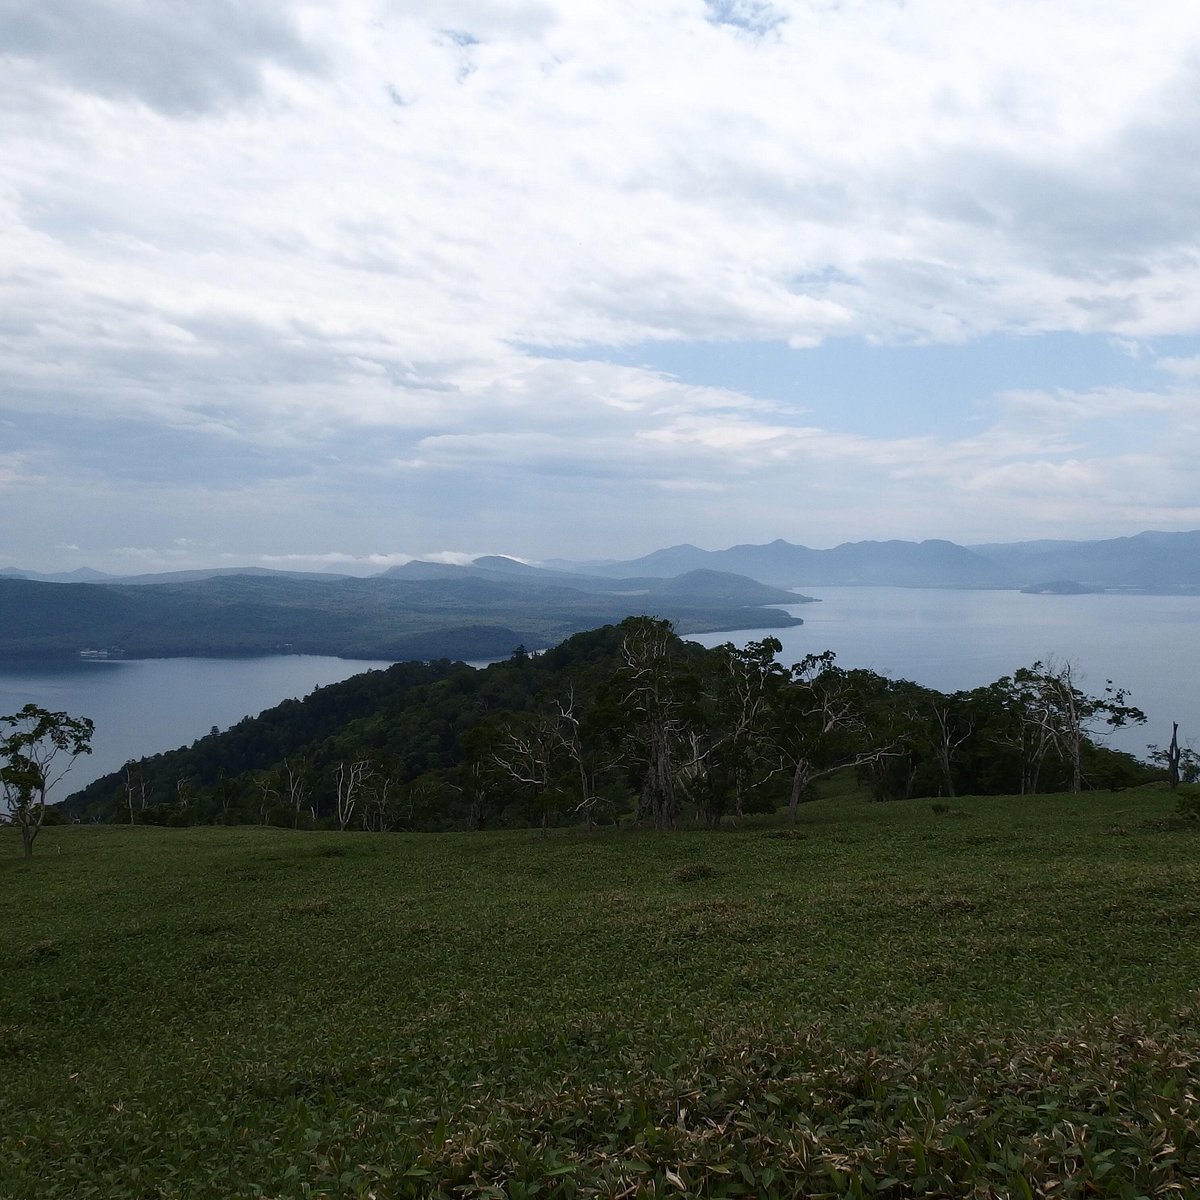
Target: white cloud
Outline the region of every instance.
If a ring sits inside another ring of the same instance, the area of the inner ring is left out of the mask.
[[[258,565],[280,570],[303,571],[325,570],[330,572],[363,575],[379,574],[391,567],[404,565],[417,560],[452,565],[466,565],[489,551],[472,552],[441,550],[414,554],[401,552],[363,554],[344,551],[298,552],[280,555],[266,554],[240,559],[238,565]],[[236,556],[224,555],[228,560]]]
[[[1113,36],[1120,4],[1078,23],[1077,5],[989,7],[968,24],[930,2],[912,5],[794,6],[778,41],[731,39],[704,19],[700,5],[578,6],[488,21],[471,5],[457,15],[477,36],[475,72],[463,82],[436,23],[366,5],[343,5],[307,19],[334,62],[329,75],[279,80],[263,105],[184,124],[76,94],[16,186],[25,232],[99,303],[146,302],[181,317],[208,309],[257,320],[283,340],[297,322],[330,338],[440,355],[509,338],[544,344],[667,336],[816,338],[839,332],[960,336],[1011,323],[1089,328],[1099,319],[1145,331],[1164,285],[1191,281],[1194,268],[1155,260],[1192,244],[1190,180],[1181,169],[1148,188],[1141,137],[1169,126],[1162,105],[1189,68],[1200,25],[1182,9],[1153,35]],[[1093,277],[1136,251],[1143,281]],[[412,99],[399,111],[385,93],[390,85]]]
[[[1170,432],[1196,428],[1195,356],[1166,353],[1156,363],[1176,387],[1029,388],[997,397],[972,437],[854,436],[821,425],[804,407],[597,361],[596,343],[744,339],[812,345],[830,337],[964,343],[987,333],[1095,332],[1137,347],[1200,327],[1200,180],[1192,148],[1200,131],[1200,10],[1183,2],[1135,7],[1127,0],[953,4],[948,0],[650,0],[342,0],[334,4],[0,0],[0,258],[0,378],[15,448],[0,462],[0,487],[41,500],[36,545],[167,545],[175,535],[234,553],[303,554],[320,542],[360,559],[382,546],[483,545],[547,555],[581,536],[619,553],[621,540],[745,540],[760,527],[784,536],[913,534],[1014,530],[1000,503],[1043,529],[1051,522],[1029,497],[1080,489],[1072,522],[1189,512],[1172,483],[1159,507],[1119,502],[1117,479],[1142,488],[1141,461],[1160,459],[1162,479],[1176,479]],[[75,513],[84,483],[109,511]]]
[[[1200,376],[1200,355],[1194,355],[1185,357],[1167,356],[1158,358],[1156,366],[1174,376],[1186,379],[1193,379]]]

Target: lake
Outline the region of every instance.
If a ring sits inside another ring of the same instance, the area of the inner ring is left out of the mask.
[[[1200,597],[1120,595],[1041,596],[1005,591],[966,591],[857,587],[803,589],[821,602],[791,607],[806,624],[781,631],[755,630],[694,636],[705,646],[777,635],[784,646],[782,661],[792,663],[808,653],[834,649],[842,666],[866,668],[947,691],[984,685],[1038,659],[1071,659],[1085,691],[1099,693],[1110,678],[1151,718],[1146,726],[1116,732],[1110,743],[1140,755],[1148,742],[1167,743],[1172,719],[1180,722],[1182,741],[1200,742]],[[78,761],[60,797],[133,759],[189,744],[216,726],[223,729],[284,700],[388,663],[312,656],[277,656],[252,659],[194,659],[79,661],[38,668],[0,664],[0,713],[12,712],[29,702],[95,720],[94,754]]]
[[[1067,596],[1022,594],[1018,592],[856,587],[801,588],[821,602],[787,608],[804,619],[804,626],[778,631],[758,630],[694,636],[705,646],[776,636],[783,644],[782,662],[791,663],[810,653],[833,649],[841,666],[869,668],[892,678],[906,678],[946,692],[982,686],[1037,660],[1071,660],[1081,687],[1090,694],[1101,694],[1108,679],[1130,691],[1130,701],[1148,714],[1147,725],[1114,732],[1107,743],[1142,756],[1148,743],[1167,744],[1173,720],[1180,722],[1180,740],[1200,742],[1200,597],[1109,594]]]
[[[94,720],[93,754],[80,758],[55,794],[57,799],[122,766],[129,758],[139,758],[189,744],[215,727],[222,729],[287,699],[305,697],[313,688],[391,663],[296,655],[238,659],[77,660],[44,665],[0,663],[0,713],[9,714],[30,703]]]

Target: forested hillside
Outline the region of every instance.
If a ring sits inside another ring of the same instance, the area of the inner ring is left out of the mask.
[[[1070,668],[1033,664],[987,687],[948,696],[912,683],[839,667],[830,652],[785,667],[775,639],[707,650],[678,638],[664,620],[639,617],[575,636],[540,656],[523,651],[482,670],[449,661],[402,663],[317,690],[304,701],[290,701],[180,750],[130,764],[69,798],[63,810],[74,817],[158,823],[256,823],[286,826],[423,830],[629,820],[666,829],[682,819],[716,826],[724,817],[788,805],[793,815],[818,780],[851,769],[878,799],[1069,790],[1143,782],[1148,771],[1132,758],[1100,747],[1093,738],[1106,727],[1142,719],[1120,691],[1090,698],[1073,685]]]
[[[64,584],[0,578],[0,655],[37,657],[76,656],[83,650],[103,650],[130,657],[219,656],[290,653],[328,654],[351,658],[428,659],[452,654],[475,659],[505,656],[518,644],[542,648],[580,631],[641,612],[669,618],[687,632],[796,626],[803,622],[774,606],[802,603],[806,598],[747,578],[701,569],[675,579],[598,580],[535,572],[521,573],[428,564],[434,572],[359,579],[322,579],[282,573],[222,576],[185,582],[124,584]]]

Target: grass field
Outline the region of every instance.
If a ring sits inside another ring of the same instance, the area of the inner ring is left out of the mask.
[[[840,797],[804,807],[795,836],[767,824],[734,832],[399,835],[345,835],[253,829],[47,828],[26,871],[13,830],[0,831],[0,1197],[205,1197],[648,1196],[1200,1196],[1200,828],[1176,818],[1165,790],[1119,794],[959,800],[941,814],[927,801],[881,805]]]

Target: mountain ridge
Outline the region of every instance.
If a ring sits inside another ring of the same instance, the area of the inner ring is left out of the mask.
[[[850,585],[1019,589],[1067,579],[1091,590],[1113,589],[1175,592],[1200,590],[1200,530],[1176,532],[1149,531],[1126,537],[1088,541],[1051,540],[963,545],[939,538],[916,542],[897,539],[848,542],[820,551],[779,539],[763,544],[743,543],[713,552],[684,544],[623,561],[596,563],[555,560],[555,567],[602,575],[650,575],[701,568],[724,570],[785,588]]]
[[[579,560],[555,558],[538,563],[499,554],[482,555],[462,566],[416,559],[370,576],[281,570],[259,567],[224,567],[123,576],[108,575],[85,567],[57,574],[41,574],[11,567],[0,569],[0,579],[106,586],[144,586],[197,582],[222,577],[304,580],[316,583],[364,578],[424,581],[481,578],[513,580],[614,592],[623,588],[598,581],[613,580],[647,591],[655,581],[698,570],[719,571],[781,588],[842,585],[991,588],[1028,588],[1066,580],[1096,591],[1115,588],[1165,592],[1200,590],[1200,530],[1180,531],[1146,530],[1134,535],[1094,540],[1046,539],[1000,543],[959,544],[939,537],[916,541],[893,539],[848,541],[827,549],[814,549],[779,538],[767,543],[742,542],[723,549],[709,550],[684,542],[629,559]]]

